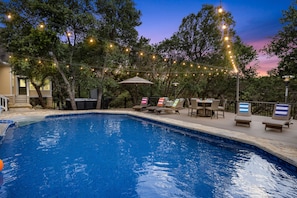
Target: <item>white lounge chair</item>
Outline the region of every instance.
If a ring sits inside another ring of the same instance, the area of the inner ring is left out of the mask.
[[[239,124],[248,125],[249,127],[252,120],[251,105],[252,104],[245,102],[240,102],[237,109],[238,109],[237,113],[234,119],[236,123],[236,127]]]
[[[290,117],[291,107],[289,104],[275,104],[273,113],[272,117],[262,122],[262,124],[265,124],[265,130],[268,128],[279,129],[281,132],[283,127],[284,126],[290,126],[292,119],[292,117]]]

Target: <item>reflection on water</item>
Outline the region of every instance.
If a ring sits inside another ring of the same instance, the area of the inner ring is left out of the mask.
[[[295,191],[291,188],[297,184],[296,177],[292,177],[282,170],[278,168],[273,164],[268,162],[264,159],[254,153],[246,153],[246,156],[240,155],[238,160],[234,162],[233,166],[232,179],[231,185],[229,187],[225,192],[226,195],[238,196],[261,197],[271,197],[273,194],[273,197],[289,197],[290,193],[293,197],[293,193],[296,196],[297,191],[293,192]]]
[[[180,183],[178,178],[175,178],[171,171],[170,167],[166,167],[170,164],[167,163],[157,162],[154,164],[148,163],[143,164],[142,171],[138,171],[139,176],[137,182],[136,191],[140,197],[195,197],[195,195],[192,195],[188,192],[183,190],[178,186],[185,185]]]

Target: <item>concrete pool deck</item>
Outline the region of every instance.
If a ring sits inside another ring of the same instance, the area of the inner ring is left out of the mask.
[[[297,120],[293,120],[290,128],[284,127],[282,132],[275,129],[267,129],[265,132],[265,128],[262,122],[269,117],[252,115],[252,119],[251,126],[235,126],[234,113],[225,112],[225,118],[219,117],[219,119],[207,117],[192,117],[187,115],[188,111],[187,109],[180,110],[180,114],[158,114],[145,112],[140,112],[129,109],[99,110],[83,110],[75,111],[55,110],[30,109],[24,110],[2,112],[0,115],[0,120],[12,120],[20,125],[40,121],[46,116],[50,115],[69,114],[84,113],[99,112],[119,114],[126,114],[138,116],[170,124],[204,132],[210,134],[235,140],[253,145],[264,150],[297,167]],[[0,135],[2,135],[5,124],[0,124]]]

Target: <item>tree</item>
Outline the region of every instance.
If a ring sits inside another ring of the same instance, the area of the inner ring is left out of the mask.
[[[216,17],[216,9],[211,5],[203,5],[202,9],[196,14],[191,14],[183,19],[178,31],[175,34],[179,41],[178,49],[183,58],[189,61],[193,61],[199,63],[205,63],[209,64],[212,62],[212,58],[220,51],[221,43],[221,33],[219,29],[218,23],[219,23],[218,17]]]
[[[47,59],[49,58],[48,49],[54,47],[57,38],[54,32],[44,29],[41,25],[36,22],[36,18],[28,7],[24,7],[29,5],[24,1],[17,1],[15,2],[4,3],[0,6],[4,6],[1,13],[1,23],[5,25],[0,32],[1,43],[5,45],[6,51],[14,53],[10,61],[13,72],[17,75],[23,75],[30,79],[31,84],[34,86],[38,95],[40,103],[42,107],[46,106],[43,100],[42,94],[40,89],[46,84],[46,80],[53,74],[54,70],[52,63]],[[35,5],[33,1],[31,5]],[[12,13],[7,11],[15,11]],[[21,6],[24,9],[20,9]]]
[[[264,47],[263,51],[270,55],[274,55],[278,57],[280,61],[277,68],[277,72],[279,76],[297,74],[297,70],[296,66],[297,60],[297,30],[296,32],[297,26],[297,9],[296,11],[297,1],[294,0],[288,10],[283,11],[283,17],[279,20],[283,26],[282,30],[281,30],[273,37],[271,42],[266,46]],[[275,70],[271,72],[275,75]]]
[[[11,1],[3,3],[2,18],[2,23],[6,25],[1,32],[2,41],[6,44],[7,51],[13,53],[14,56],[20,59],[28,57],[35,61],[39,60],[43,61],[48,60],[53,60],[54,64],[47,64],[50,66],[54,65],[60,73],[64,81],[67,86],[67,90],[73,109],[77,108],[74,100],[75,96],[75,83],[77,80],[77,71],[78,64],[73,62],[73,58],[74,54],[77,50],[77,45],[84,38],[91,26],[95,24],[93,15],[90,14],[91,7],[88,1],[63,1],[59,0],[53,1],[21,0],[19,1]],[[33,77],[30,79],[41,79],[41,72],[34,72],[38,70],[38,65],[31,62],[30,69],[24,74]],[[10,12],[11,20],[6,20],[5,15]],[[37,88],[40,86],[34,86]]]
[[[251,46],[249,46],[243,43],[240,38],[239,36],[236,36],[234,40],[234,41],[233,45],[236,56],[236,59],[238,67],[242,74],[244,78],[253,78],[257,76],[256,66],[255,65],[251,65],[253,61],[255,61],[257,58],[257,53],[255,49]]]
[[[230,50],[226,45],[231,45],[234,50],[233,54],[235,57],[237,67],[243,72],[241,72],[244,77],[256,77],[256,68],[252,66],[246,67],[258,57],[252,46],[248,46],[244,44],[234,30],[235,23],[231,14],[227,12],[224,12],[219,14],[214,6],[210,5],[203,5],[201,10],[196,14],[191,14],[183,19],[178,31],[170,38],[160,43],[158,47],[158,52],[166,58],[176,60],[179,66],[176,69],[184,73],[190,73],[187,76],[182,78],[183,84],[186,88],[186,90],[191,90],[189,94],[199,95],[201,97],[212,97],[222,95],[229,90],[231,81],[229,80],[234,76],[227,77],[228,74],[221,75],[220,72],[213,72],[227,69],[231,70],[233,67],[230,60]],[[183,61],[192,62],[196,66],[189,68],[185,68],[181,65]],[[211,71],[207,70],[202,70],[196,67],[198,63],[212,69]],[[222,23],[229,28],[223,30],[220,30]],[[228,42],[224,41],[226,36],[232,39]]]
[[[96,70],[98,80],[100,83],[98,89],[97,105],[97,109],[101,109],[101,102],[103,93],[104,83],[106,75],[105,69],[112,68],[121,66],[124,61],[117,65],[111,58],[116,53],[111,51],[110,45],[117,45],[121,48],[122,47],[126,47],[131,48],[137,39],[138,33],[135,28],[141,24],[140,19],[140,11],[136,10],[134,2],[130,0],[96,0],[96,6],[95,13],[100,16],[100,26],[97,32],[94,36],[96,40],[103,44],[97,45],[100,49],[96,50],[100,52],[95,57],[97,63]],[[109,54],[113,52],[113,55]]]

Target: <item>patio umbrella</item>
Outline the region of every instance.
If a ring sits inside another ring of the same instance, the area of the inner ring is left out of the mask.
[[[135,77],[127,79],[118,83],[123,84],[134,84],[136,88],[136,99],[134,102],[135,104],[138,98],[137,85],[142,84],[152,84],[154,83],[150,81],[143,78],[141,78],[137,76],[135,76]]]
[[[145,79],[141,78],[137,76],[135,76],[135,77],[127,79],[118,83],[123,84],[136,84],[134,85],[141,84],[153,84],[152,82]]]

